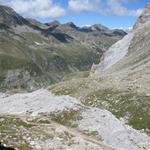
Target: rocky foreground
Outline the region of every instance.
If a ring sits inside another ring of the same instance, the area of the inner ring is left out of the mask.
[[[76,99],[69,96],[56,96],[52,94],[47,90],[43,89],[30,93],[26,93],[16,94],[10,95],[2,93],[0,95],[0,115],[1,113],[0,122],[0,139],[2,139],[4,143],[10,145],[19,150],[29,149],[42,150],[40,149],[51,150],[49,149],[56,150],[78,150],[76,149],[85,150],[109,150],[113,149],[120,150],[128,150],[149,149],[150,137],[147,135],[126,125],[122,119],[122,121],[116,118],[113,114],[106,110],[92,107],[88,107],[84,105]]]

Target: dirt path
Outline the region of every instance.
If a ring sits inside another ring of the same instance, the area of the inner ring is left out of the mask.
[[[105,144],[100,141],[94,137],[90,137],[87,135],[81,132],[76,129],[75,129],[68,127],[65,126],[58,123],[54,121],[50,120],[50,124],[42,123],[36,123],[30,122],[25,119],[27,118],[22,116],[20,117],[19,117],[22,121],[28,124],[30,124],[36,126],[40,126],[38,125],[43,126],[49,126],[51,124],[55,126],[57,128],[62,129],[62,130],[67,132],[76,137],[79,137],[83,139],[84,140],[99,146],[101,149],[99,150],[115,150],[115,149],[105,145]]]

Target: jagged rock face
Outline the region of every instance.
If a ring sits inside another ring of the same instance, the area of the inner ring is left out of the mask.
[[[18,14],[12,9],[6,6],[4,6],[0,5],[0,23],[3,24],[7,25],[8,26],[12,26],[23,25],[28,24],[28,21],[26,20]]]
[[[34,19],[30,18],[26,18],[26,19],[31,25],[36,26],[42,29],[48,29],[49,27],[47,25],[43,24],[40,22]]]
[[[137,21],[137,23],[136,23],[134,28],[137,29],[135,28],[140,28],[141,27],[145,25],[143,24],[147,24],[150,23],[150,4],[148,4],[143,12],[140,16]]]

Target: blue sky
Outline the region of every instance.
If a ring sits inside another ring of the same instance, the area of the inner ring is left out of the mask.
[[[25,17],[31,17],[36,19],[42,22],[49,22],[55,20],[57,20],[61,22],[61,23],[72,22],[79,26],[86,25],[98,24],[102,24],[110,28],[123,28],[125,29],[129,27],[133,26],[138,16],[139,16],[143,9],[149,1],[150,0],[0,0],[0,4],[7,5],[11,7],[17,11],[19,13]]]

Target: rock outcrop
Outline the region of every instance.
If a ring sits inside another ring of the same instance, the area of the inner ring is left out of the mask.
[[[143,27],[145,24],[149,24],[150,22],[150,4],[148,4],[145,9],[144,11],[143,9],[143,12],[139,17],[134,27],[135,29]]]

